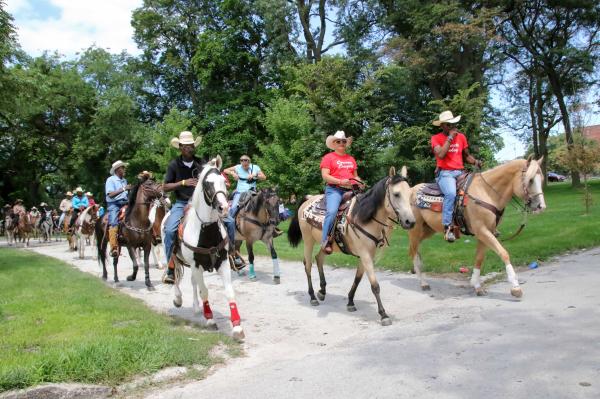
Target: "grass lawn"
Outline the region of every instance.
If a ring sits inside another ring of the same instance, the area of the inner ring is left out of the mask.
[[[61,261],[20,250],[0,249],[0,391],[31,386],[45,382],[79,382],[115,385],[136,375],[152,373],[167,366],[203,365],[208,366],[220,360],[209,357],[209,351],[217,344],[224,343],[232,350],[237,350],[237,346],[229,337],[188,327],[184,323],[153,312],[140,301],[111,289],[96,278],[76,270]]]
[[[586,248],[600,245],[600,181],[592,181],[591,188],[596,204],[589,215],[583,215],[584,209],[581,190],[573,190],[568,183],[551,183],[545,190],[547,209],[544,213],[537,215],[529,215],[526,228],[515,238],[503,244],[510,254],[513,265],[525,265],[535,260],[544,260],[550,257],[573,249]],[[426,271],[442,273],[449,272],[457,272],[460,266],[472,266],[474,261],[476,242],[473,237],[464,236],[452,245],[444,242],[442,236],[438,234],[427,240],[421,245],[421,252]],[[377,253],[376,265],[380,268],[396,271],[409,271],[412,267],[412,261],[408,256],[408,234],[398,227],[394,232],[390,241],[391,246]],[[284,235],[275,240],[276,249],[280,258],[298,261],[298,267],[302,267],[303,242],[296,248],[291,248],[287,241],[287,237]],[[508,237],[517,230],[522,220],[522,215],[509,205],[499,228],[503,237]],[[326,258],[326,264],[338,266],[356,266],[356,259],[346,255],[334,254]],[[484,272],[504,269],[503,264],[495,253],[488,251],[484,265]],[[256,244],[255,254],[267,255],[266,247],[262,244]],[[286,231],[288,226],[287,221],[280,226]]]

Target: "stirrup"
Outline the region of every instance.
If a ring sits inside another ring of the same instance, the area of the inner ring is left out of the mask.
[[[453,232],[453,230],[452,226],[449,226],[445,227],[444,239],[448,242],[451,243],[455,242],[456,238]]]

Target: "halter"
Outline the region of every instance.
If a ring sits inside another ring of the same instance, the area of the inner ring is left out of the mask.
[[[270,226],[276,226],[278,223],[278,213],[274,218],[269,211],[269,207],[265,206],[265,211],[269,220],[265,223],[263,223],[258,220],[249,217],[245,215],[241,218],[261,228],[262,232],[260,239],[262,240],[267,231]],[[260,195],[264,195],[266,202],[277,195],[274,191],[267,194],[263,191]]]
[[[207,171],[204,175],[201,182],[204,199],[205,201],[210,207],[215,208],[214,203],[215,205],[215,199],[218,193],[222,193],[227,198],[227,193],[222,190],[218,191],[214,190],[214,185],[207,182],[207,177],[212,174],[216,174],[221,175],[221,173],[218,168],[214,167]]]

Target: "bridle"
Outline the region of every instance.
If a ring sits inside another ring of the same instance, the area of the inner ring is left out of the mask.
[[[142,205],[149,205],[153,203],[155,199],[161,199],[164,195],[161,184],[156,184],[152,179],[148,179],[139,184],[138,191],[142,190],[143,201],[137,202],[131,206]],[[147,228],[139,228],[131,225],[124,221],[123,226],[129,230],[142,234],[144,234],[152,230],[153,226],[151,223]]]
[[[264,196],[264,201],[265,203],[264,208],[267,215],[267,222],[263,223],[258,220],[252,218],[245,215],[241,218],[261,228],[262,232],[260,239],[262,240],[267,231],[270,226],[275,226],[279,223],[278,216],[279,216],[277,211],[274,216],[272,215],[270,208],[277,205],[279,202],[279,198],[276,205],[270,204],[269,200],[277,196],[276,192],[272,191],[268,192],[262,191],[258,195]]]
[[[215,208],[215,202],[216,196],[220,193],[227,197],[227,193],[222,190],[215,191],[214,184],[207,181],[207,177],[212,174],[222,175],[218,168],[214,167],[207,171],[204,175],[201,182],[204,199],[205,201],[210,207]]]

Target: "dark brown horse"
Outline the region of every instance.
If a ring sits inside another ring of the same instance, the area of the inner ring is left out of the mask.
[[[135,249],[140,248],[144,250],[145,283],[148,289],[153,289],[149,274],[149,258],[152,240],[152,224],[149,220],[149,210],[154,199],[162,197],[162,186],[154,181],[150,175],[146,174],[138,176],[140,182],[130,191],[129,200],[124,218],[119,224],[118,237],[119,245],[126,247],[133,264],[133,273],[127,277],[128,281],[135,281],[139,270]],[[103,270],[103,279],[107,280],[106,259],[106,250],[108,242],[107,227],[107,214],[100,223],[96,223],[96,239],[98,254],[98,261]],[[114,276],[114,281],[119,282],[117,268],[119,256],[113,258]]]

